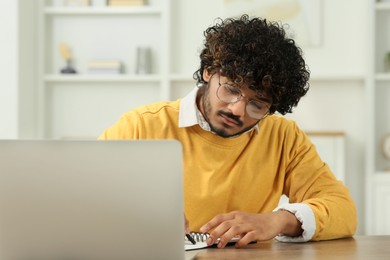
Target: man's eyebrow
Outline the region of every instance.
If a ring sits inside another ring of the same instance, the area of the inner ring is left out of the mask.
[[[221,84],[226,84],[233,87],[238,88],[240,88],[240,84],[239,86],[237,83],[230,81],[226,82],[221,82]]]
[[[254,95],[255,100],[268,103],[271,104],[272,102],[272,100],[268,98],[264,97],[264,95],[262,95],[262,94],[255,91],[255,97]],[[235,88],[239,88],[240,90],[240,86],[237,84],[231,81],[227,81],[229,82],[221,82],[221,84],[226,84]]]
[[[262,96],[256,96],[256,100],[268,103],[272,103],[271,99],[266,98]]]
[[[254,96],[256,99],[256,100],[268,103],[272,103],[272,100],[268,98],[265,97],[259,93]]]

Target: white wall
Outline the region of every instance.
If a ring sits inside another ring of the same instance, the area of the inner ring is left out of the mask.
[[[35,109],[36,99],[36,64],[34,60],[36,54],[35,47],[36,39],[35,26],[36,16],[35,9],[36,5],[35,0],[0,0],[0,40],[0,107],[0,139],[31,138],[35,137],[36,127],[36,113]]]
[[[366,67],[365,56],[361,54],[366,51],[367,21],[368,14],[366,0],[346,0],[342,1],[332,0],[322,0],[322,15],[323,19],[322,30],[322,42],[319,46],[310,48],[304,48],[305,57],[314,77],[326,77],[330,75],[364,76]],[[172,64],[173,70],[191,75],[194,69],[198,67],[198,54],[203,41],[203,31],[210,25],[214,23],[216,17],[223,17],[223,2],[227,0],[215,0],[211,1],[205,0],[190,1],[172,0],[172,10],[173,29],[172,31],[175,36],[172,40],[174,44],[172,51],[172,60],[177,61],[177,57],[185,57]]]
[[[0,0],[0,33],[0,40],[1,44],[0,51],[0,139],[9,138],[17,138],[18,128],[18,121],[17,116],[18,112],[17,108],[18,90],[17,68],[18,64],[17,43],[18,24],[17,17],[17,1]]]
[[[367,39],[368,31],[367,23],[369,14],[367,0],[346,0],[342,1],[332,0],[322,0],[323,6],[323,44],[317,48],[305,49],[305,56],[314,77],[321,77],[330,75],[365,76],[367,72],[366,59],[367,47],[368,43]]]

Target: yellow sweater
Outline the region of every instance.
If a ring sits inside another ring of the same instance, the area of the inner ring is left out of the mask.
[[[251,131],[234,138],[223,138],[201,129],[198,125],[184,128],[178,128],[178,119],[180,100],[172,102],[162,102],[141,107],[128,112],[121,117],[118,122],[104,132],[98,139],[104,140],[113,139],[178,139],[183,145],[183,168],[185,213],[190,223],[191,230],[197,230],[217,214],[229,212],[235,210],[257,213],[270,212],[277,207],[281,194],[289,196],[290,203],[305,203],[310,206],[313,211],[316,222],[316,229],[312,240],[319,240],[339,238],[353,235],[357,225],[356,209],[347,189],[342,182],[336,180],[328,167],[319,157],[314,146],[302,131],[297,127],[295,123],[280,116],[273,115],[269,116],[260,122],[258,133]]]

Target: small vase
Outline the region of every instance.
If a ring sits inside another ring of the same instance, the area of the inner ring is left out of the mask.
[[[66,67],[62,69],[61,68],[61,72],[60,70],[61,74],[75,74],[78,72],[71,66],[71,62],[69,61],[67,61]]]

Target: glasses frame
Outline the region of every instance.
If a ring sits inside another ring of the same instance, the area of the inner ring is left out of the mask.
[[[219,100],[227,104],[234,104],[238,102],[243,98],[246,100],[246,104],[245,109],[246,113],[252,118],[254,119],[261,120],[268,116],[271,105],[272,104],[269,104],[264,101],[257,100],[253,100],[249,99],[243,95],[240,89],[232,86],[227,83],[223,83],[221,84],[220,80],[220,76],[218,73],[218,83],[219,85],[216,91],[216,95]],[[236,89],[238,93],[236,96],[237,97],[235,101],[227,102],[229,101],[222,100],[218,94],[219,91],[221,87],[225,87],[223,86],[229,86],[229,88]],[[262,115],[257,116],[257,115],[252,113],[254,112],[249,109],[248,110],[248,105],[252,102],[259,102],[267,106],[267,111]]]

